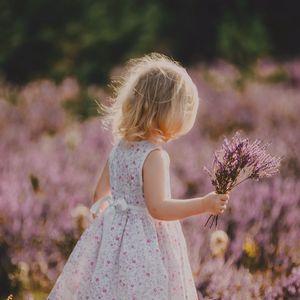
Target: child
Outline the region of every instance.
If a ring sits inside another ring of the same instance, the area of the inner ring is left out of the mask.
[[[194,300],[198,299],[190,265],[185,240],[179,220],[202,213],[220,214],[225,211],[229,195],[212,192],[203,197],[181,200],[171,198],[169,171],[169,157],[162,144],[186,134],[194,124],[199,102],[197,89],[184,68],[177,62],[161,54],[152,53],[141,58],[129,60],[126,78],[118,88],[112,107],[103,107],[107,113],[103,120],[111,122],[116,141],[106,163],[96,189],[94,199],[95,203],[92,208],[94,218],[77,243],[63,269],[47,300],[94,300],[98,299],[109,300]]]

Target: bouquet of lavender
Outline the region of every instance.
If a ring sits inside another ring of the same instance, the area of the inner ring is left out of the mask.
[[[204,169],[208,173],[211,178],[211,181],[216,190],[216,193],[225,194],[242,182],[248,179],[258,180],[266,177],[270,177],[279,171],[279,167],[281,162],[282,157],[274,157],[267,153],[266,149],[269,144],[262,144],[262,141],[257,139],[251,144],[247,138],[242,138],[239,131],[237,131],[230,142],[226,137],[224,140],[221,150],[215,152],[213,162],[212,171],[209,171],[205,166]],[[215,220],[215,224],[217,228],[218,215],[210,215],[210,216],[204,226],[206,226],[210,219],[212,218],[211,227]]]

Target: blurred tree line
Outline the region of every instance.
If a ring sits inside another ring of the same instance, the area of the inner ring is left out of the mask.
[[[60,0],[59,2],[50,0],[29,0],[25,1],[15,0],[0,0],[0,77],[5,80],[17,83],[23,83],[38,77],[51,77],[58,81],[68,75],[74,75],[83,83],[107,83],[109,71],[113,66],[125,62],[128,58],[152,51],[164,52],[187,65],[199,60],[209,60],[220,57],[232,62],[242,69],[247,69],[259,56],[270,55],[279,59],[296,56],[300,49],[300,40],[296,38],[300,32],[300,21],[297,1],[261,0],[156,0],[125,0],[121,1],[111,0]]]

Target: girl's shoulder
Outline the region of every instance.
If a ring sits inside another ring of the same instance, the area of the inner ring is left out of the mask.
[[[159,145],[155,145],[148,153],[145,158],[146,161],[151,164],[152,163],[161,163],[165,165],[165,166],[169,166],[170,164],[170,158],[168,153],[167,150],[164,149],[163,146]],[[159,151],[154,151],[157,150]]]

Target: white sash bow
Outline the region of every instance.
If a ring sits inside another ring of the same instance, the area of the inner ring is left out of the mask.
[[[107,195],[102,198],[98,200],[91,206],[90,211],[95,214],[99,212],[100,205],[105,202],[108,202],[109,205],[105,209],[102,213],[103,213],[103,233],[102,240],[101,244],[103,245],[105,243],[102,243],[105,238],[110,235],[109,233],[113,219],[117,211],[126,212],[129,208],[138,211],[145,213],[149,212],[148,211],[146,207],[139,206],[130,204],[128,204],[124,198],[114,198],[110,195]]]

